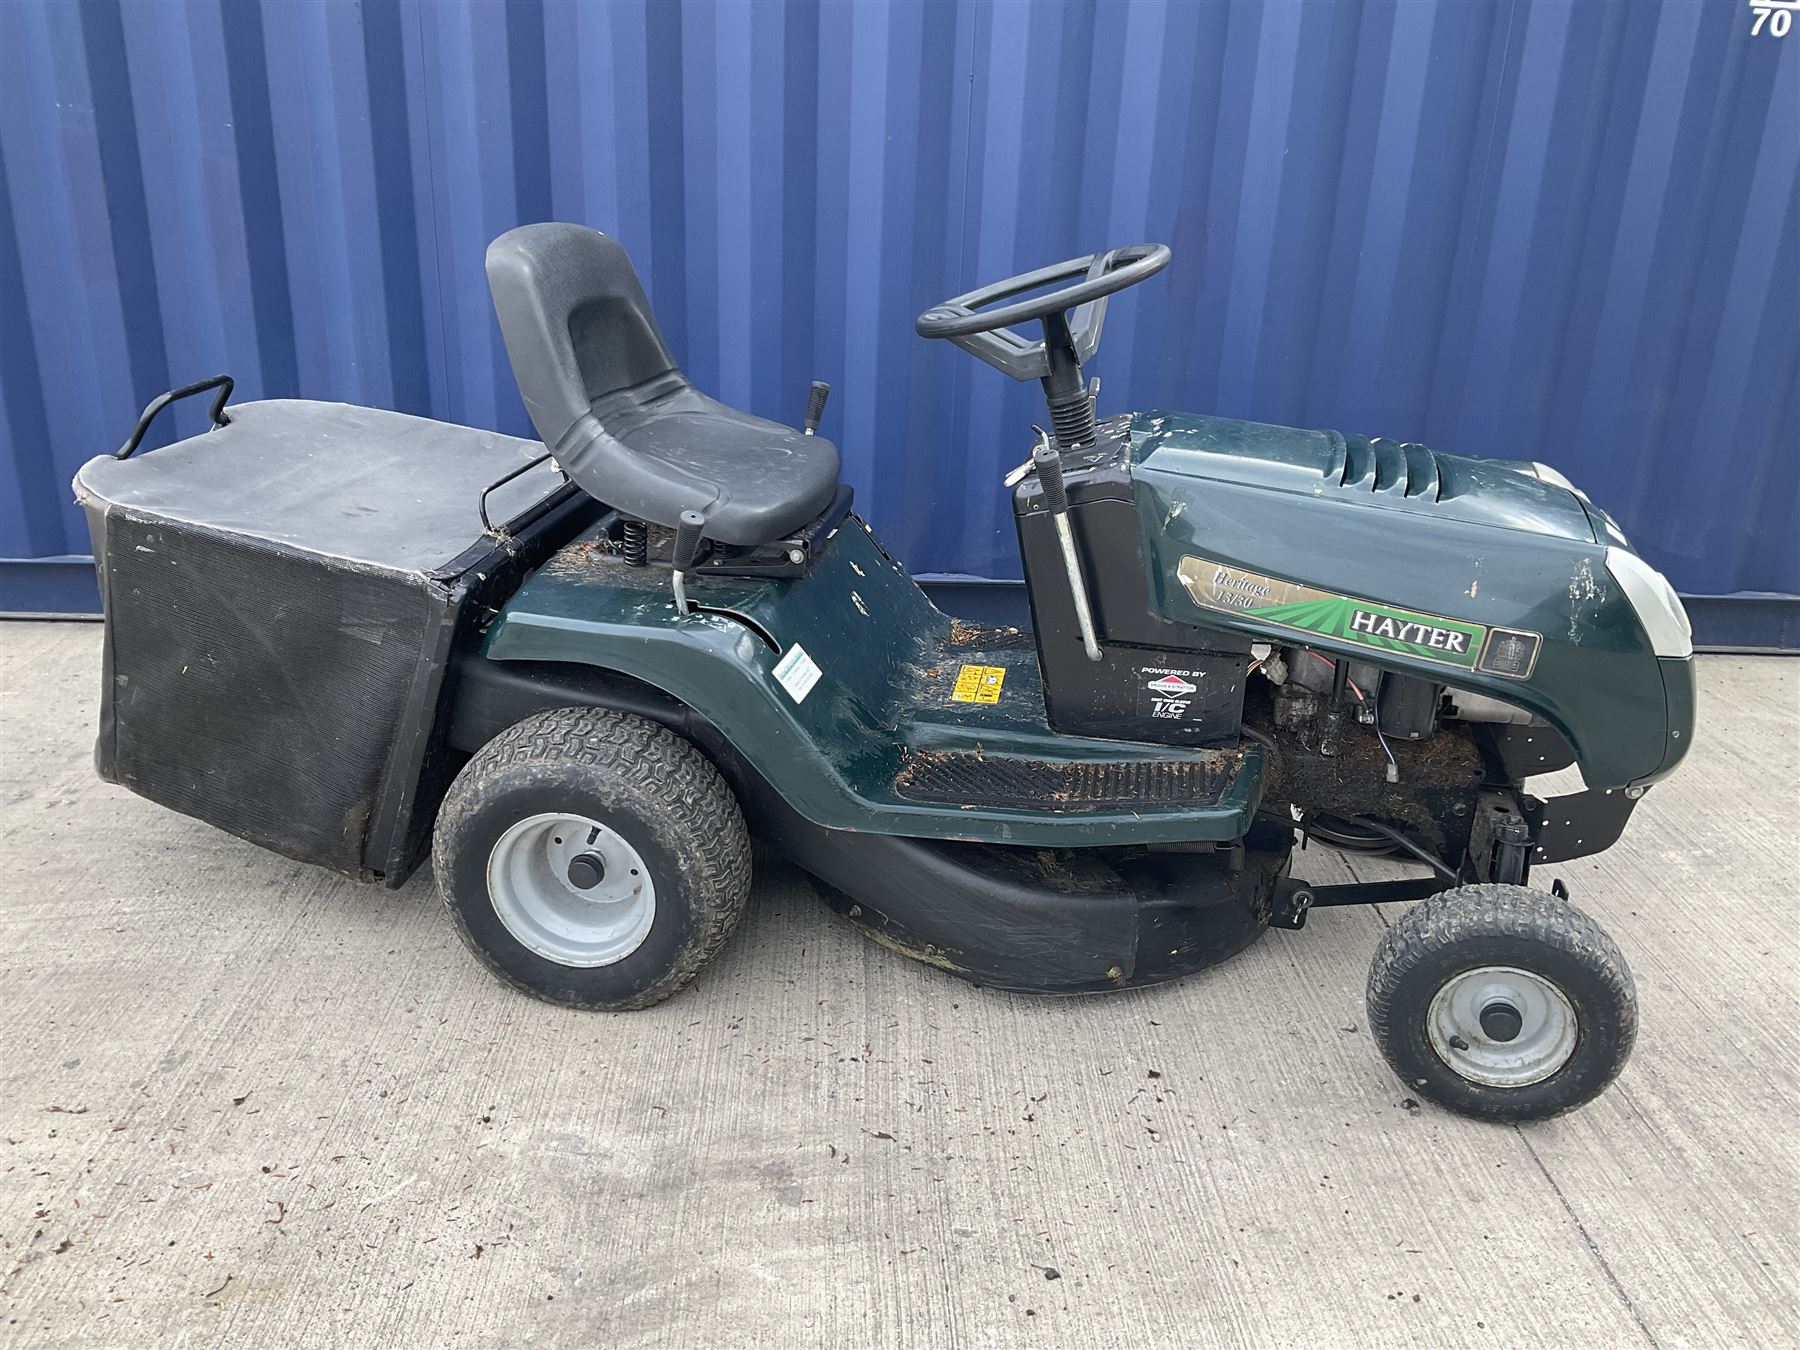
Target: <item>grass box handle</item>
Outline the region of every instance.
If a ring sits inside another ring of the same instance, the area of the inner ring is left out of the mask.
[[[208,379],[162,393],[152,400],[143,410],[129,438],[113,456],[120,460],[127,459],[138,449],[151,424],[159,413],[170,404],[184,398],[216,388],[220,390],[213,400],[209,412],[214,427],[224,427],[228,420],[223,412],[234,387],[232,376],[221,374]]]

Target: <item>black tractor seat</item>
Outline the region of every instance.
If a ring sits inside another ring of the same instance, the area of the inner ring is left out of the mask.
[[[637,520],[674,527],[685,510],[704,516],[704,537],[726,545],[751,546],[780,539],[814,520],[831,505],[838,485],[839,454],[830,441],[725,406],[695,390],[668,350],[633,267],[618,241],[581,225],[550,223],[517,227],[494,240],[485,257],[490,288],[512,367],[528,411],[544,443],[573,481],[598,500]]]

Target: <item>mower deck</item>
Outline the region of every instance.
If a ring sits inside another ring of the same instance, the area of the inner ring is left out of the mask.
[[[1037,655],[1029,638],[1014,629],[975,627],[938,612],[856,518],[849,519],[805,578],[778,581],[697,573],[688,582],[695,613],[680,617],[671,604],[666,536],[653,540],[650,564],[630,567],[598,526],[577,539],[523,586],[487,638],[485,654],[494,660],[582,662],[605,650],[618,670],[672,694],[720,729],[804,818],[830,828],[928,838],[1039,845],[1235,840],[1248,831],[1260,794],[1262,762],[1259,749],[1190,749],[1057,735],[1046,723]]]

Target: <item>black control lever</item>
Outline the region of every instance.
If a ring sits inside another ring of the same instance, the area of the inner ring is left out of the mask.
[[[814,436],[821,424],[831,387],[827,382],[816,380],[811,383],[808,408],[804,425],[804,435]]]

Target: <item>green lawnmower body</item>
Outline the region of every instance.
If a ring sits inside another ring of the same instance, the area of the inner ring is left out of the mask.
[[[1236,839],[1246,832],[1257,803],[1260,750],[1170,750],[1167,746],[1062,736],[1046,723],[1037,660],[1021,634],[955,622],[937,609],[854,518],[841,527],[808,576],[789,580],[709,579],[692,589],[697,611],[682,618],[669,602],[666,570],[625,568],[590,531],[522,585],[490,629],[483,654],[493,660],[586,664],[617,671],[668,693],[716,727],[793,808],[816,825],[867,832],[1041,846]],[[1045,764],[1188,761],[1220,795],[1154,810],[1132,805],[1078,812],[1055,811],[1051,802],[1010,810],[919,801],[903,794],[911,768],[936,753],[977,752]],[[775,673],[784,655],[798,646],[819,666],[818,683],[797,702]],[[957,679],[965,666],[1006,672],[993,703],[955,700]]]
[[[567,547],[518,589],[489,630],[483,654],[492,660],[564,663],[611,669],[666,692],[718,728],[799,814],[830,829],[1041,846],[1234,840],[1246,834],[1261,797],[1262,749],[1187,748],[1062,734],[1047,725],[1038,661],[1020,634],[954,622],[938,611],[861,524],[851,517],[804,578],[707,578],[693,588],[694,613],[677,614],[662,570],[624,568],[597,529]],[[1143,413],[1130,421],[1131,468],[1149,592],[1143,602],[1169,621],[1306,646],[1498,698],[1545,718],[1571,745],[1589,788],[1639,788],[1674,769],[1691,738],[1694,704],[1691,660],[1657,657],[1632,604],[1607,568],[1606,549],[1623,545],[1609,518],[1527,464],[1434,453],[1423,448],[1205,417]],[[1005,807],[922,801],[905,791],[917,765],[943,753],[1045,765],[1187,763],[1212,790],[1182,802],[1071,808],[1053,799]],[[1301,606],[1254,603],[1242,610],[1205,603],[1195,567],[1302,586],[1315,595]],[[1492,630],[1541,638],[1524,678],[1478,668]],[[797,648],[820,669],[816,684],[797,701],[777,675],[782,659]],[[968,668],[1004,672],[995,702],[958,701],[958,680]],[[1359,601],[1378,607],[1394,638],[1351,628]]]

